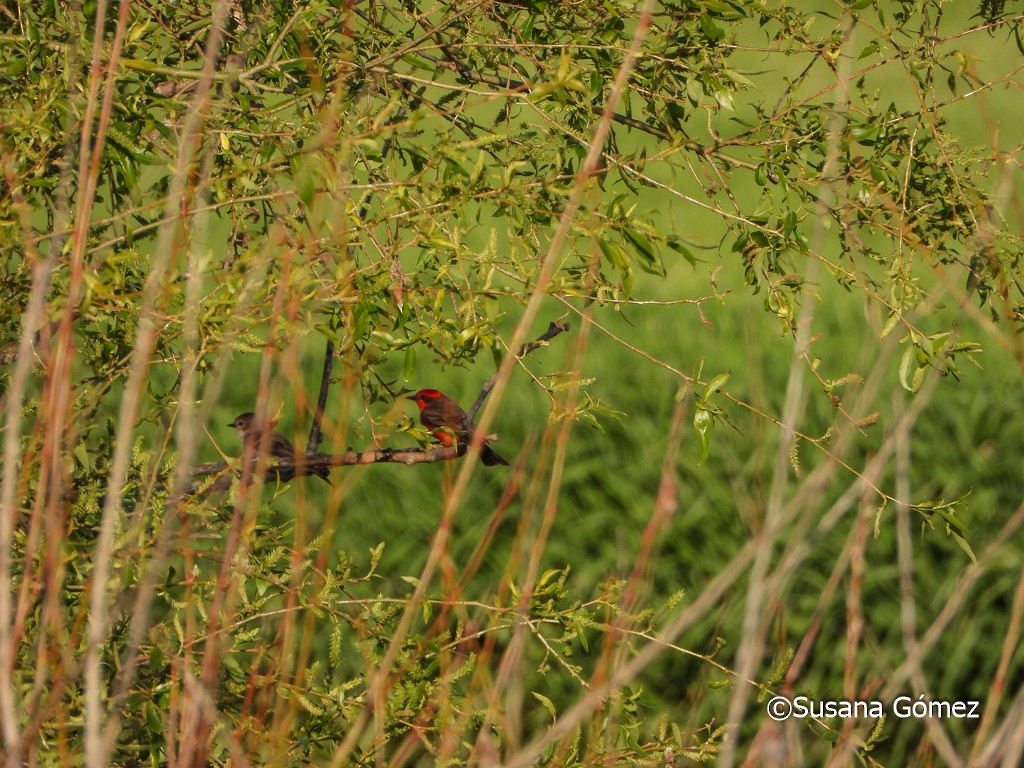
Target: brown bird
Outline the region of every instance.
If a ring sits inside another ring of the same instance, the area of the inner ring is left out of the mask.
[[[255,414],[247,412],[238,416],[229,426],[234,428],[237,432],[244,445],[253,444],[252,451],[255,456],[261,448],[261,441],[267,440],[266,450],[269,457],[297,464],[303,460],[304,456],[298,452],[287,438],[273,430],[264,438],[265,430],[257,427]],[[328,468],[324,467],[309,467],[308,472],[322,478],[330,484]],[[286,481],[294,478],[294,471],[280,472],[281,479]]]
[[[461,443],[467,443],[472,439],[476,426],[468,423],[467,415],[458,404],[435,389],[423,389],[410,396],[419,407],[421,424],[429,428],[438,441],[447,446],[453,443],[452,434],[443,428],[447,428],[453,432]],[[508,465],[506,461],[485,443],[481,447],[481,461],[485,466]]]

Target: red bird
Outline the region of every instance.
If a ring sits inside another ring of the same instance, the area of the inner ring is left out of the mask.
[[[435,389],[422,389],[411,396],[419,408],[421,424],[430,429],[439,442],[450,446],[453,442],[452,434],[443,429],[448,428],[456,435],[460,443],[467,443],[472,439],[476,426],[468,423],[467,415],[458,404]],[[481,447],[481,461],[485,466],[508,465],[506,461],[485,443]]]

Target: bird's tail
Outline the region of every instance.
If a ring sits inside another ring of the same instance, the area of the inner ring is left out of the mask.
[[[482,463],[486,466],[508,466],[508,462],[487,445],[485,444],[482,449],[481,456]]]

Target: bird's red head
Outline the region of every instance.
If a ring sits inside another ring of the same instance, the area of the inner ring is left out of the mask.
[[[441,392],[435,389],[423,389],[418,391],[411,396],[414,401],[421,410],[433,401],[445,396]]]

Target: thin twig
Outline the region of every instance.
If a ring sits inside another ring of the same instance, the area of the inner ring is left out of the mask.
[[[314,453],[322,442],[323,434],[322,423],[325,412],[327,399],[329,392],[330,378],[332,373],[335,347],[333,339],[328,338],[325,346],[324,359],[322,374],[315,412],[313,418],[307,448],[307,453]]]
[[[523,344],[516,356],[516,360],[520,360],[561,333],[568,331],[570,327],[563,317],[552,321],[546,331],[534,341]],[[467,422],[472,423],[484,400],[496,384],[500,371],[496,371],[482,387],[467,414]]]

